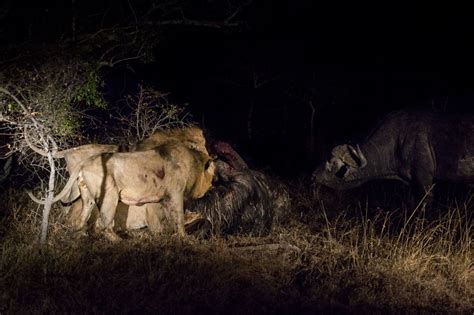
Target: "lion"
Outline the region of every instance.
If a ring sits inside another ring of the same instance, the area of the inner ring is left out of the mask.
[[[201,152],[205,154],[209,155],[206,146],[206,141],[202,129],[198,127],[194,126],[188,126],[181,128],[175,128],[162,130],[154,133],[147,138],[139,142],[134,146],[130,147],[130,151],[143,151],[151,149],[167,143],[177,141],[183,143],[187,147]]]
[[[100,154],[107,153],[111,153],[118,152],[120,148],[118,145],[94,144],[87,144],[60,151],[54,153],[53,158],[61,158],[65,159],[66,164],[66,168],[69,174],[71,174],[73,170],[79,167],[82,163],[84,161],[93,156]],[[28,146],[35,152],[43,156],[47,157],[47,152],[37,147],[30,142],[25,129],[24,138]],[[70,193],[74,195],[78,193],[78,186],[73,186]],[[64,212],[67,214],[69,210],[69,207],[66,207]]]
[[[163,130],[156,132],[147,138],[133,146],[128,147],[126,151],[143,151],[151,149],[167,143],[176,142],[182,143],[190,149],[196,150],[200,152],[205,156],[209,156],[206,146],[206,141],[202,129],[195,126],[189,126],[181,128],[175,128]],[[117,145],[88,144],[58,152],[53,156],[56,158],[64,158],[66,161],[66,167],[69,174],[84,161],[91,157],[104,153],[111,153],[118,152],[122,149]],[[147,213],[149,224],[147,224],[152,233],[158,234],[164,231],[165,227],[163,223],[167,218],[162,216],[158,217],[156,214],[160,206],[151,204],[140,206],[128,206],[119,202],[117,213],[119,220],[128,214],[136,212]],[[80,222],[83,208],[82,199],[80,198],[70,204],[63,206],[63,211],[66,216],[67,225],[76,229]],[[46,156],[46,152],[36,147],[29,141],[25,132],[25,139],[30,148],[41,155]],[[73,185],[70,194],[77,196],[80,194],[78,185]],[[96,207],[94,213],[96,216],[98,210]]]
[[[157,235],[166,232],[173,232],[173,218],[169,218],[163,211],[160,211],[161,206],[158,204],[150,203],[143,205],[127,205],[119,203],[116,214],[116,219],[117,227],[122,230],[131,229],[137,229],[146,226],[151,233]],[[143,151],[152,149],[164,144],[179,142],[183,144],[190,149],[201,152],[203,156],[210,157],[206,147],[206,140],[204,136],[203,130],[195,126],[187,126],[187,127],[167,129],[156,132],[147,138],[130,147],[128,151]],[[80,219],[82,205],[81,198],[72,204],[72,208],[69,220],[71,226],[77,226]],[[130,213],[132,218],[137,214],[141,221],[127,219]],[[94,214],[98,213],[94,210]]]
[[[166,221],[170,221],[166,214],[158,210],[159,205],[150,203],[142,206],[119,206],[117,213],[119,224],[119,228],[132,230],[147,227],[152,234],[160,234],[167,231]],[[178,142],[183,144],[189,148],[200,152],[211,159],[206,148],[206,140],[202,129],[195,126],[189,126],[182,128],[176,128],[163,130],[156,132],[147,138],[139,142],[130,149],[134,151],[142,151],[151,149],[167,143]],[[184,213],[186,218],[194,218],[194,214],[188,212]]]
[[[184,200],[202,197],[212,185],[215,165],[210,157],[197,150],[192,149],[179,142],[169,142],[151,150],[136,152],[98,154],[89,158],[73,171],[64,189],[55,197],[54,201],[72,202],[81,195],[82,206],[80,221],[76,229],[83,230],[96,203],[99,209],[101,226],[106,237],[112,241],[116,241],[120,239],[113,230],[115,213],[119,201],[130,206],[138,206],[150,203],[156,204],[155,211],[160,212],[155,217],[160,216],[162,212],[167,213],[172,220],[176,231],[180,236],[185,236],[184,223]],[[78,187],[79,195],[70,193],[74,186]]]
[[[73,171],[73,170],[77,168],[85,161],[89,158],[101,154],[118,152],[120,148],[118,145],[92,144],[87,144],[57,152],[52,156],[55,158],[64,158],[66,163],[66,169],[70,175]],[[68,225],[72,226],[76,225],[82,208],[82,204],[80,199],[71,204],[63,205],[62,209],[63,213],[66,217],[66,221]],[[26,142],[32,150],[46,157],[46,152],[36,147],[28,141],[28,139],[25,134]],[[79,187],[74,184],[69,192],[70,196],[79,194]]]

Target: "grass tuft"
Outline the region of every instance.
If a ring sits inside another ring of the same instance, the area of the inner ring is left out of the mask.
[[[474,312],[474,281],[472,215],[471,201],[443,208],[438,218],[428,218],[423,211],[412,211],[373,209],[367,204],[336,211],[325,207],[326,199],[317,199],[297,185],[292,188],[293,206],[288,220],[276,226],[268,237],[260,238],[237,236],[199,240],[190,236],[184,239],[171,236],[153,238],[145,231],[131,231],[130,237],[117,244],[112,244],[101,238],[88,237],[73,241],[69,230],[63,225],[59,209],[53,209],[48,247],[38,248],[36,242],[41,211],[15,190],[4,192],[3,203],[5,207],[0,224],[0,313],[97,313],[114,312],[207,313],[344,312],[363,311]]]

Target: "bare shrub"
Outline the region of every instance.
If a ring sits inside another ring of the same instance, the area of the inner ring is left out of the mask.
[[[142,140],[147,137],[160,130],[178,127],[182,127],[189,124],[190,115],[185,108],[168,102],[166,94],[155,90],[151,88],[140,85],[136,95],[129,95],[125,100],[125,105],[120,112],[117,113],[113,120],[117,123],[114,133],[126,143],[130,145]]]
[[[80,112],[76,106],[82,103],[104,107],[104,102],[97,90],[98,80],[96,73],[97,69],[85,62],[68,55],[51,60],[51,56],[47,56],[39,54],[35,62],[15,63],[6,67],[0,82],[0,118],[2,133],[9,138],[9,154],[18,153],[18,161],[26,169],[33,173],[43,186],[47,186],[41,226],[40,242],[42,245],[46,241],[49,217],[57,179],[56,173],[60,164],[54,159],[56,152],[62,148],[77,142],[80,138],[78,130],[80,125]],[[46,153],[40,155],[32,154],[26,138]]]

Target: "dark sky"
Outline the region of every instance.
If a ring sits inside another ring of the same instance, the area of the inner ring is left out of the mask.
[[[246,26],[238,30],[219,31],[203,28],[169,28],[155,50],[155,63],[145,65],[133,65],[133,73],[123,66],[108,76],[109,87],[114,90],[123,89],[118,82],[145,82],[170,93],[171,100],[180,103],[188,103],[195,119],[205,123],[214,136],[231,141],[244,154],[261,166],[269,165],[275,168],[292,168],[295,160],[311,169],[333,144],[349,140],[364,134],[371,124],[388,112],[402,108],[419,106],[454,111],[472,111],[474,101],[473,58],[474,23],[467,7],[446,4],[404,5],[398,1],[389,6],[384,2],[365,4],[358,2],[313,1],[309,0],[287,1],[256,0],[245,8],[240,16]],[[0,20],[4,24],[1,35],[5,42],[20,41],[29,35],[39,41],[51,41],[69,32],[71,10],[69,1],[52,1],[34,5],[20,1],[14,3],[8,16]],[[127,14],[126,1],[77,1],[89,18],[106,7],[110,9],[105,22],[120,22]],[[212,17],[216,0],[196,1],[187,13],[191,15]],[[316,152],[308,151],[310,113],[309,100],[316,104],[315,129]],[[252,107],[252,138],[248,134],[248,118]],[[260,83],[266,82],[257,88],[253,87],[255,75]],[[15,24],[20,19],[25,23]]]

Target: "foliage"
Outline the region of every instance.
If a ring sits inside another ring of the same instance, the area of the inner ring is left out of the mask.
[[[50,55],[45,55],[46,50],[35,55],[36,59],[29,57],[22,63],[17,61],[6,65],[0,84],[0,110],[1,128],[9,143],[9,154],[16,152],[21,152],[19,160],[25,167],[38,174],[38,178],[42,184],[47,182],[46,196],[44,200],[43,217],[41,225],[40,243],[44,244],[47,236],[50,213],[57,181],[56,174],[58,162],[54,160],[56,151],[79,140],[80,114],[76,107],[81,103],[92,104],[104,104],[97,88],[98,76],[91,69],[88,63],[63,52],[56,47],[55,53],[60,53],[55,59]],[[35,146],[37,155],[28,154],[32,142]],[[44,176],[45,170],[49,176]]]
[[[22,109],[14,102],[10,96],[3,93],[0,96],[0,108],[3,115],[3,120],[15,126],[26,123],[27,115],[32,114],[51,134],[60,143],[74,142],[77,138],[78,131],[81,123],[81,118],[80,108],[86,106],[104,107],[105,103],[100,93],[99,89],[101,82],[97,71],[87,63],[78,59],[70,58],[70,56],[56,57],[52,60],[42,60],[36,63],[26,63],[21,65],[13,64],[4,71],[4,79],[1,85],[8,88],[22,103],[26,105],[29,113],[24,113]]]
[[[98,67],[91,67],[85,71],[87,72],[84,82],[83,81],[81,85],[77,87],[75,92],[73,93],[72,102],[77,103],[85,102],[86,105],[95,107],[105,109],[107,105],[106,104],[100,91],[103,84],[101,79],[99,75]]]

